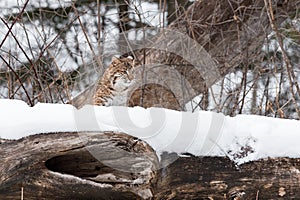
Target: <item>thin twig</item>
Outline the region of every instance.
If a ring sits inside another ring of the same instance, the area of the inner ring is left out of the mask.
[[[101,5],[100,0],[97,0],[97,24],[98,28],[97,26],[98,43],[98,50],[100,50],[101,38],[101,12],[100,14],[101,10]]]
[[[296,101],[296,94],[295,94],[293,86],[295,85],[299,96],[300,92],[300,89],[298,84],[297,79],[292,68],[291,62],[290,61],[284,49],[283,40],[280,34],[277,26],[275,23],[275,19],[273,10],[272,5],[272,1],[270,0],[267,3],[267,0],[264,0],[265,5],[268,17],[272,28],[275,33],[276,38],[278,42],[280,49],[282,53],[286,68],[289,82],[290,86],[290,91],[292,95],[292,100],[299,118],[300,118],[300,110],[298,105]]]
[[[96,54],[92,45],[87,34],[87,31],[82,22],[80,18],[80,16],[76,7],[75,6],[75,5],[72,1],[72,7],[76,15],[81,28],[84,34],[86,40],[89,46],[94,58],[97,58]],[[98,59],[96,59],[96,60],[98,64],[98,66],[101,66],[101,62],[100,64]]]
[[[2,60],[12,72],[13,72],[20,84],[20,85],[24,91],[26,95],[31,106],[34,106],[34,104],[31,99],[25,87],[20,79],[19,75],[15,72],[15,70],[8,64],[10,63],[6,63],[8,62],[3,58],[1,54],[0,53],[0,57]]]
[[[29,0],[27,0],[24,5],[21,11],[16,17],[14,21],[13,21],[11,26],[10,26],[8,31],[4,37],[4,38],[0,44],[0,49],[6,40],[8,36],[11,32],[13,27],[18,20],[20,19],[24,12],[26,7],[29,2]],[[2,20],[2,17],[1,18]]]
[[[12,31],[11,34],[13,37],[16,43],[26,58],[30,64],[31,68],[32,69],[37,80],[37,82],[42,91],[44,90],[42,83],[41,83],[37,72],[33,62],[32,61],[29,57],[26,52],[23,48],[19,41],[13,33]],[[8,29],[9,29],[9,27],[5,20],[2,18],[1,17],[1,21],[5,24]]]

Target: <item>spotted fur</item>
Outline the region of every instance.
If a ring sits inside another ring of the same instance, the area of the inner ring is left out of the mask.
[[[176,97],[172,91],[168,88],[163,85],[152,83],[148,83],[144,85],[141,85],[143,82],[142,78],[145,77],[138,73],[139,63],[131,57],[125,58],[113,58],[112,62],[96,85],[96,89],[93,98],[93,104],[103,106],[128,106],[130,107],[139,106],[147,108],[150,107],[162,107],[177,110],[182,110],[182,109]],[[153,77],[158,75],[155,73],[153,73]],[[162,77],[166,75],[162,73]],[[176,78],[171,77],[172,80]],[[156,80],[154,77],[152,79]],[[164,77],[166,79],[168,78]]]

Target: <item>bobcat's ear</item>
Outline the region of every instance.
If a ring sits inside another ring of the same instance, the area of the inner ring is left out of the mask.
[[[115,56],[112,57],[112,62],[119,60],[119,58]]]
[[[131,56],[126,57],[131,60],[133,60],[135,59]]]

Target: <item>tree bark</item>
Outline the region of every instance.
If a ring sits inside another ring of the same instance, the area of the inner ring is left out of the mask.
[[[158,177],[157,189],[155,195],[155,199],[200,199],[223,200],[243,200],[266,199],[297,199],[300,195],[300,158],[269,158],[247,163],[236,167],[233,162],[224,157],[197,157],[191,156],[186,158],[182,157],[161,171]],[[166,154],[166,157],[171,156]]]
[[[155,170],[157,162],[155,152],[145,143],[133,137],[123,134],[116,134],[111,132],[93,133],[84,133],[56,133],[35,135],[15,141],[2,140],[0,144],[0,158],[1,162],[0,169],[0,199],[20,199],[22,187],[24,199],[144,199],[153,197],[151,184],[154,180],[156,172]]]

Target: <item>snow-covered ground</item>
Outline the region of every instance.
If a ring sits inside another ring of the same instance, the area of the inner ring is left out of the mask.
[[[159,108],[154,108],[146,109],[139,107],[130,108],[124,107],[112,107],[86,106],[79,110],[70,105],[52,104],[44,104],[40,103],[33,107],[29,107],[26,103],[18,100],[14,100],[0,99],[0,138],[5,139],[17,139],[34,134],[50,132],[81,131],[117,131],[126,133],[140,138],[146,141],[155,149],[158,154],[165,151],[170,152],[185,153],[185,152],[201,156],[227,156],[238,164],[263,158],[270,157],[300,157],[300,122],[295,120],[279,119],[249,115],[239,115],[235,117],[229,117],[219,113],[199,111],[193,113],[189,112],[181,112]],[[79,133],[78,137],[82,137]]]

